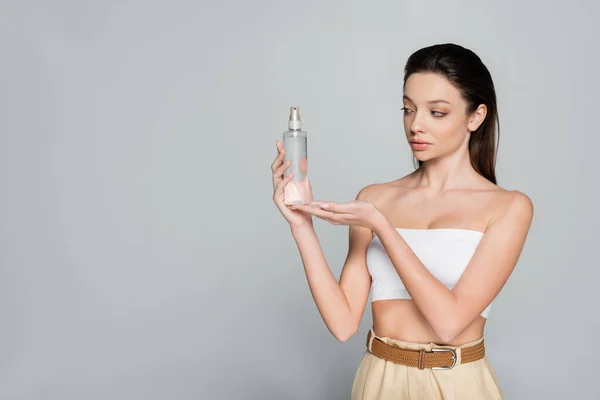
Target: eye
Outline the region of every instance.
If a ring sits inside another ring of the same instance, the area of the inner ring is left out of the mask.
[[[441,118],[445,116],[447,114],[445,113],[444,113],[436,111],[432,111],[433,116],[437,118]],[[403,110],[405,115],[406,115],[413,112],[414,111],[406,107],[402,107],[401,110]]]

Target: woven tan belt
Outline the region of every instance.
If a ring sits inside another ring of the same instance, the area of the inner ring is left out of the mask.
[[[396,363],[417,367],[421,369],[429,368],[434,369],[451,369],[456,365],[457,357],[455,350],[451,348],[432,348],[432,351],[409,349],[399,347],[388,344],[374,336],[371,347],[371,352],[378,357]],[[475,345],[461,348],[461,364],[472,362],[480,359],[485,356],[485,347],[483,341]],[[367,349],[369,349],[369,343],[372,336],[370,329],[367,336]]]

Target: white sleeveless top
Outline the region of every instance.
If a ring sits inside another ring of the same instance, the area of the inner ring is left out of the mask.
[[[402,228],[396,228],[408,245],[429,271],[443,284],[450,289],[455,286],[473,255],[484,233],[479,231],[466,229],[452,228],[422,229]],[[368,269],[372,279],[371,289],[372,301],[391,299],[411,299],[379,238],[375,235],[368,247],[366,258]],[[487,319],[491,304],[480,314]]]

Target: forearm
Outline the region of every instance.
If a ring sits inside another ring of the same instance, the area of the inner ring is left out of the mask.
[[[376,232],[410,296],[426,319],[440,338],[450,340],[455,333],[454,325],[457,306],[457,299],[454,293],[433,276],[411,249],[398,232],[386,219],[376,227]]]
[[[292,234],[298,246],[310,290],[319,312],[330,332],[339,340],[344,340],[353,333],[353,322],[348,301],[341,287],[329,268],[316,234],[312,225],[306,225],[301,228],[292,230]]]

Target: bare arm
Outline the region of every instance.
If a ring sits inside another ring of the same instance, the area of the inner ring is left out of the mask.
[[[377,233],[407,290],[417,306],[440,338],[446,342],[450,342],[468,326],[491,302],[499,293],[515,267],[524,245],[533,216],[533,206],[531,201],[524,193],[516,192],[503,216],[489,226],[474,254],[458,282],[451,291],[430,273],[395,229],[389,224],[384,224],[377,229]]]
[[[340,341],[346,341],[355,334],[362,318],[368,297],[371,283],[371,278],[366,265],[366,250],[372,238],[372,231],[366,227],[354,226],[349,226],[349,247],[348,254],[343,267],[339,283],[330,270],[313,227],[307,224],[297,229],[292,229],[293,236],[297,243],[303,263],[310,290],[319,312],[330,332]],[[357,199],[362,200],[368,187],[359,192]]]

